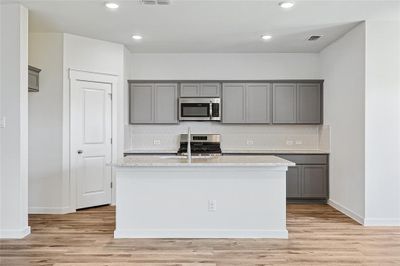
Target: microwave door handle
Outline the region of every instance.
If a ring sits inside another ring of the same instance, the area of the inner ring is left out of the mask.
[[[212,119],[212,114],[213,116],[212,107],[213,109],[212,101],[210,101],[209,106],[209,117],[211,121]]]

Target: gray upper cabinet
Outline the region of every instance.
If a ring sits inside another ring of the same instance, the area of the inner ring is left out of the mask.
[[[271,113],[270,109],[271,95],[271,85],[267,83],[246,83],[246,91],[245,95],[246,99],[246,103],[245,114],[247,123],[271,123]]]
[[[318,80],[280,81],[245,81],[241,82],[235,81],[220,82],[215,81],[130,81],[130,123],[136,124],[157,123],[178,123],[177,102],[178,97],[206,97],[221,98],[222,118],[221,122],[231,124],[323,124],[323,95],[322,82]],[[29,78],[34,85],[34,76]]]
[[[221,87],[220,83],[201,83],[200,86],[200,96],[203,97],[220,97],[220,93]]]
[[[130,124],[140,123],[138,124],[145,123],[153,123],[153,102],[154,84],[130,84]]]
[[[155,89],[154,98],[155,96],[154,107],[154,123],[178,123],[177,104],[177,84],[172,84],[165,83],[167,84],[155,84],[154,91]]]
[[[270,110],[271,92],[270,84],[266,83],[224,83],[222,94],[223,94],[222,101],[223,112],[222,113],[223,118],[221,122],[225,123],[271,123],[270,113],[271,114]]]
[[[178,123],[177,108],[177,83],[130,83],[130,124],[155,124]]]
[[[180,97],[199,97],[200,95],[200,84],[198,83],[181,83],[180,88]]]
[[[222,123],[245,123],[245,97],[246,83],[224,83],[222,91],[223,96],[222,99]]]
[[[273,124],[285,124],[296,123],[297,118],[296,117],[297,108],[296,107],[297,102],[296,101],[296,97],[297,85],[294,83],[277,83],[273,85]]]
[[[180,88],[180,97],[220,97],[221,92],[220,94],[221,87],[220,83],[181,83]]]
[[[322,124],[322,91],[319,83],[275,83],[273,86],[273,124]]]
[[[321,93],[320,84],[310,83],[312,84],[297,84],[297,122],[304,124],[317,124],[321,123]]]

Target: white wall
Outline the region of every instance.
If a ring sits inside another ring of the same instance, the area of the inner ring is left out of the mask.
[[[123,63],[124,77],[122,81],[123,83],[124,89],[123,96],[122,94],[123,99],[124,111],[123,109],[124,117],[124,124],[128,124],[129,122],[129,108],[126,107],[129,106],[128,88],[128,84],[127,79],[131,78],[130,77],[132,61],[131,63],[131,57],[132,55],[130,51],[124,46],[123,57]]]
[[[71,68],[81,70],[101,73],[112,74],[122,76],[123,70],[123,52],[124,46],[120,44],[108,42],[80,36],[68,34],[64,34],[64,54],[65,58],[64,60],[66,68]]]
[[[29,33],[29,64],[35,67],[42,69],[40,73],[40,91],[29,93],[29,213],[37,213],[50,212],[48,213],[67,212],[68,206],[63,201],[63,192],[62,187],[63,183],[62,158],[62,125],[63,81],[63,33]]]
[[[320,78],[318,54],[308,53],[284,53],[256,54],[247,53],[243,54],[131,54],[130,79],[229,79],[315,79]]]
[[[28,10],[18,4],[7,4],[1,6],[1,85],[1,106],[0,117],[6,117],[6,124],[4,128],[0,128],[1,157],[0,192],[0,238],[21,238],[30,233],[30,229],[28,225],[28,89]]]
[[[30,182],[29,193],[29,205],[31,213],[64,213],[74,211],[73,201],[70,187],[69,164],[70,149],[69,114],[69,69],[75,69],[84,71],[117,75],[120,79],[114,95],[113,113],[117,114],[114,120],[114,131],[115,147],[113,151],[116,156],[122,156],[123,148],[123,114],[124,110],[123,99],[123,45],[83,37],[69,34],[55,33],[30,33],[31,42],[29,58],[31,64],[42,69],[40,76],[40,92],[30,94],[30,107],[29,119],[31,131],[29,135],[30,139],[29,154],[30,159],[29,178]]]
[[[128,79],[196,79],[203,80],[212,79],[221,80],[225,79],[230,80],[251,79],[255,80],[270,79],[320,79],[318,54],[285,53],[263,54],[248,54],[135,54],[127,55],[128,60],[127,69],[129,74]],[[299,126],[289,127],[285,126],[233,125],[223,125],[216,123],[186,123],[176,125],[148,126],[137,125],[133,126],[129,125],[125,126],[125,150],[132,150],[139,151],[143,150],[176,151],[178,146],[179,134],[184,133],[189,124],[194,133],[223,133],[222,145],[225,150],[240,149],[264,149],[268,150],[275,149],[319,149],[319,126]],[[286,140],[300,140],[302,144],[286,145]],[[153,145],[153,139],[161,140],[161,145]],[[128,113],[126,107],[125,124],[128,124]],[[254,145],[247,145],[247,140],[252,140]],[[125,89],[125,97],[128,98],[128,91]]]
[[[64,34],[64,88],[63,109],[64,113],[63,122],[63,148],[64,180],[63,188],[66,195],[69,193],[69,175],[68,171],[69,163],[69,88],[69,69],[73,69],[91,72],[110,74],[118,76],[118,84],[115,91],[113,87],[113,104],[112,108],[113,118],[112,117],[113,128],[112,132],[113,138],[113,160],[123,156],[124,122],[124,68],[124,46],[120,44],[103,41],[70,34]],[[75,201],[70,198],[75,196],[71,194],[69,200],[70,204]]]
[[[366,225],[400,225],[400,20],[396,21],[367,21],[366,26],[366,112],[365,126],[366,128],[365,151],[366,181]]]
[[[365,22],[357,26],[341,38],[324,49],[320,54],[322,76],[324,80],[324,111],[325,123],[331,127],[330,179],[330,199],[331,203],[357,220],[362,223],[364,216],[364,191],[365,183],[364,178],[365,174],[364,170],[365,166],[364,158],[365,154],[365,127],[364,123],[365,111],[365,36]]]

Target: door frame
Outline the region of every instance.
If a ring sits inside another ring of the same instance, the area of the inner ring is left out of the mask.
[[[67,169],[66,178],[63,178],[63,188],[67,189],[66,194],[68,196],[69,208],[69,212],[75,212],[77,205],[77,178],[74,169],[76,168],[75,161],[71,157],[76,154],[72,151],[71,130],[71,92],[73,87],[77,82],[82,81],[110,84],[112,96],[111,103],[111,135],[112,139],[111,148],[111,160],[113,164],[117,162],[117,130],[118,126],[117,121],[117,115],[118,111],[115,102],[117,98],[118,82],[118,76],[113,74],[101,73],[87,71],[69,68],[68,71],[68,78],[69,84],[67,94],[68,103],[64,103],[64,112],[63,116],[64,126],[63,135],[64,133],[63,141],[64,151],[67,151],[63,155],[64,169]],[[111,204],[115,204],[115,171],[111,166],[111,180],[113,184],[111,191]]]

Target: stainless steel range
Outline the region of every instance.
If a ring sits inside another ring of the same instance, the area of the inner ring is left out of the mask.
[[[220,134],[191,134],[190,146],[191,148],[191,153],[196,156],[216,156],[221,155],[220,138]],[[188,146],[188,134],[180,134],[180,146],[178,152],[179,155],[186,155]]]

